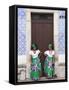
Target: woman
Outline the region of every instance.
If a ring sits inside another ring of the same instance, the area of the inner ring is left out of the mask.
[[[38,80],[40,76],[41,69],[41,65],[39,57],[40,51],[37,46],[36,44],[32,44],[32,47],[30,52],[28,53],[30,54],[32,59],[31,64],[31,76],[32,80]]]
[[[46,51],[45,50],[44,54],[46,57],[45,61],[44,62],[44,72],[47,77],[48,78],[52,78],[54,75],[54,69],[55,71],[54,67],[55,57],[54,59],[55,52],[56,51],[52,50],[52,44],[49,44],[48,48],[50,49]]]

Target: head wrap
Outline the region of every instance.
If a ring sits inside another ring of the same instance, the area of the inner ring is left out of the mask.
[[[36,49],[37,48],[35,44],[33,42],[32,47],[34,49]]]
[[[49,44],[48,47],[50,49],[52,49],[52,44]]]

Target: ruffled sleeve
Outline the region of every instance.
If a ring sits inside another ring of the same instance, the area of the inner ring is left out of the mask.
[[[44,55],[48,55],[48,51],[46,51],[45,50]]]

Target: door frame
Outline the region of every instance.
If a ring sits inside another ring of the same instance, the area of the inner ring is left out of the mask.
[[[53,25],[55,25],[53,26],[53,40],[54,40],[54,50],[58,52],[57,48],[58,49],[58,34],[60,34],[58,33],[60,31],[58,30],[58,26],[57,25],[59,24],[59,13],[58,13],[59,11],[55,11],[55,10],[28,9],[26,10],[26,47],[27,47],[27,52],[31,50],[31,13],[35,13],[36,12],[36,13],[53,13],[54,16],[53,20],[54,19],[53,22],[54,24]],[[30,66],[31,66],[29,61],[30,61],[30,57],[29,54],[26,55],[26,61],[28,61],[28,65],[30,69]],[[61,61],[61,59],[62,57],[65,57],[64,53],[62,56],[61,55],[59,55],[59,61]],[[65,61],[65,58],[64,58],[64,61]],[[59,64],[60,62],[58,62]],[[61,56],[61,57],[60,57]],[[57,62],[56,63],[57,63]],[[28,76],[27,76],[28,77]]]

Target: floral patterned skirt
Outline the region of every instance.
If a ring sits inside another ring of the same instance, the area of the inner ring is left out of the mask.
[[[40,60],[37,56],[37,58],[32,58],[31,71],[31,79],[34,80],[38,80],[40,76],[41,69],[41,65]]]
[[[48,78],[52,78],[54,75],[54,69],[55,71],[54,66],[54,62],[53,64],[54,58],[52,57],[47,56],[44,63],[44,72],[45,74]]]

